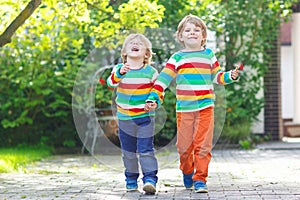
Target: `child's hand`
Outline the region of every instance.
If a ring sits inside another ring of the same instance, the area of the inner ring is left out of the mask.
[[[234,70],[231,70],[231,77],[233,80],[237,80],[239,76],[239,70],[237,66]]]
[[[235,67],[235,69],[231,71],[231,77],[233,80],[237,80],[239,76],[239,70],[243,70],[243,64],[242,63],[238,63]]]
[[[157,103],[156,102],[148,101],[150,102],[146,102],[144,110],[147,112],[149,112],[156,109],[157,107]]]
[[[120,69],[120,74],[123,75],[127,73],[130,69],[130,67],[128,63],[125,63]]]

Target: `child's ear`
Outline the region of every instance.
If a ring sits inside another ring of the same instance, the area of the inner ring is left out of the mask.
[[[151,56],[151,52],[147,47],[146,52],[144,57],[146,58],[150,58]]]
[[[180,36],[178,38],[181,43],[183,40],[182,35],[178,35]]]

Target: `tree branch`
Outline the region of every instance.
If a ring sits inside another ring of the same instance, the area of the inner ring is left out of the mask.
[[[2,47],[7,44],[11,42],[11,38],[18,28],[23,25],[26,20],[30,17],[37,7],[41,4],[41,0],[31,0],[25,8],[15,19],[0,36],[0,47]]]

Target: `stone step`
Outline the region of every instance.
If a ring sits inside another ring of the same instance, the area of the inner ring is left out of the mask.
[[[300,137],[300,123],[296,123],[288,121],[289,122],[284,122],[284,135],[288,137]]]

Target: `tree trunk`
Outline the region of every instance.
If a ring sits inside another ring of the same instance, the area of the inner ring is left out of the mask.
[[[2,47],[7,44],[11,42],[11,38],[18,28],[23,25],[25,21],[29,18],[37,7],[41,4],[41,0],[31,0],[25,8],[15,19],[0,36],[0,47]]]

